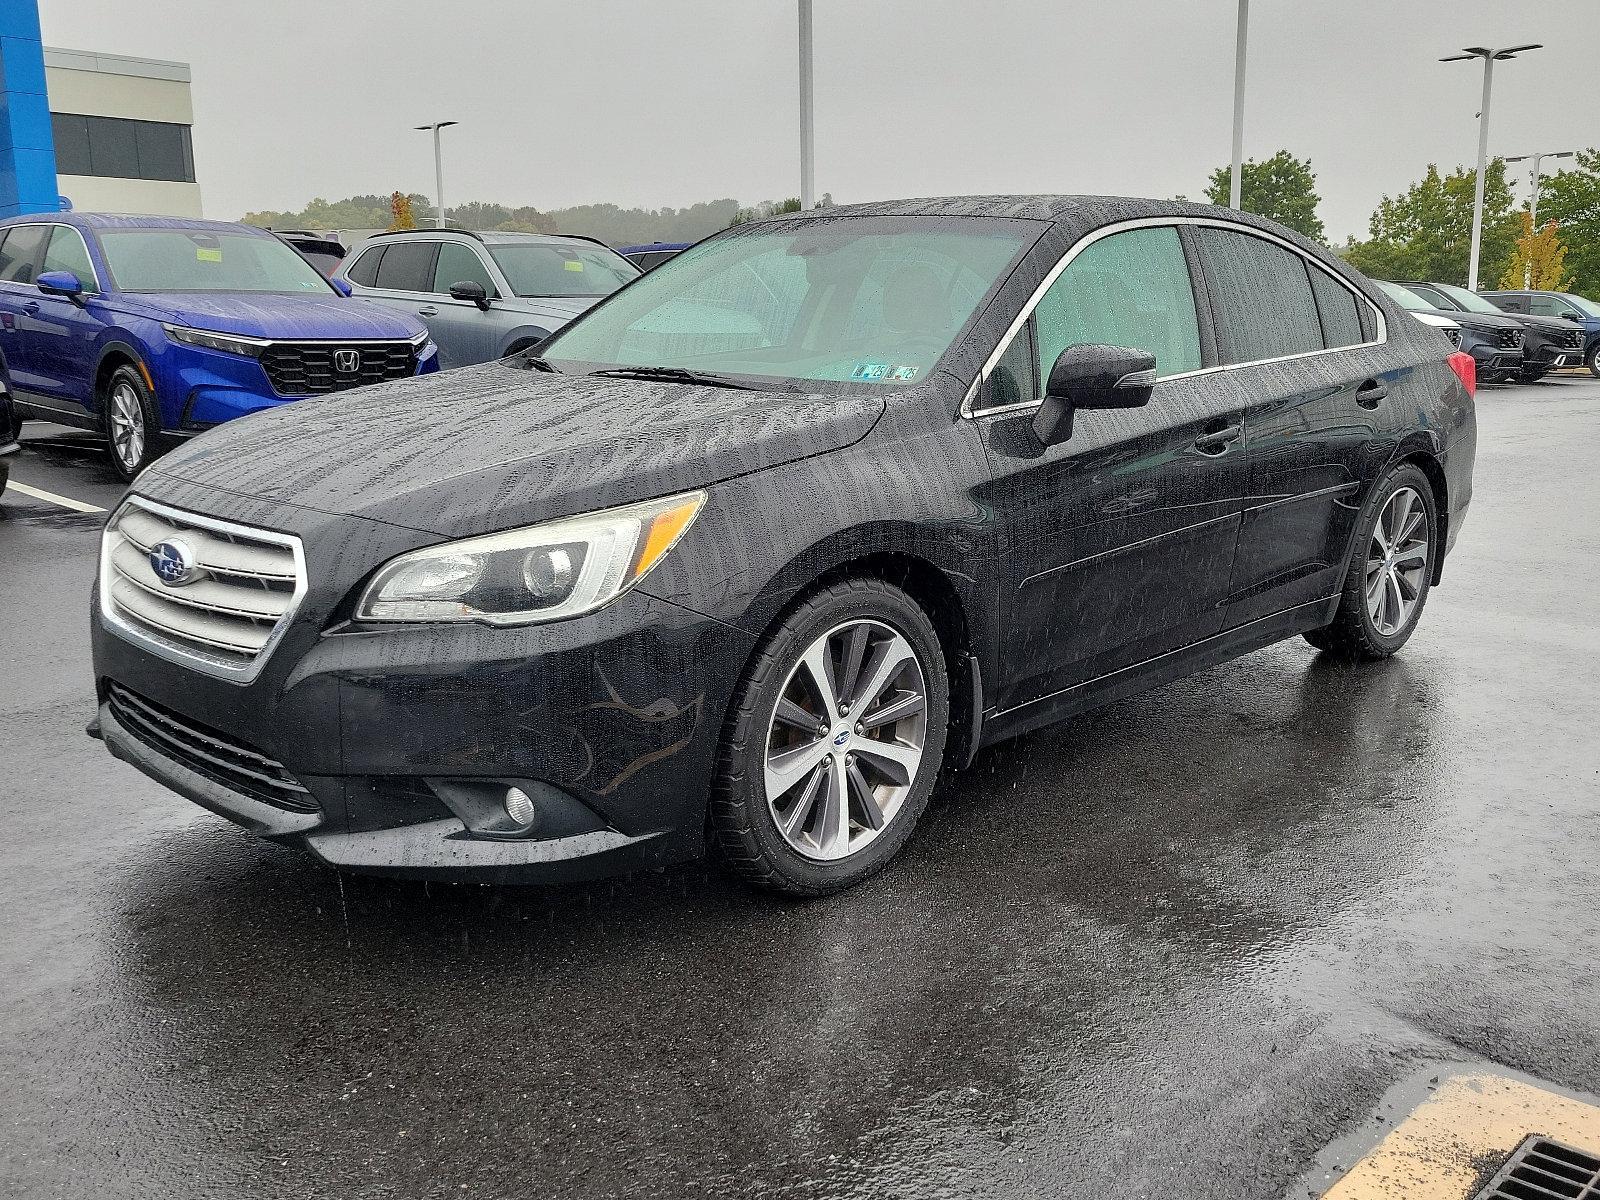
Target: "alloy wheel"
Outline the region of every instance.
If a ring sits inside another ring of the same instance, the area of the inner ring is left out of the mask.
[[[1396,490],[1386,501],[1373,528],[1366,567],[1365,588],[1368,611],[1375,629],[1382,636],[1391,637],[1404,628],[1416,609],[1429,565],[1429,529],[1426,506],[1415,488],[1403,487]]]
[[[118,382],[111,392],[110,428],[113,451],[125,469],[131,470],[137,467],[143,458],[145,446],[145,431],[142,406],[133,386],[126,382]]]
[[[906,637],[888,625],[876,620],[855,620],[839,625],[812,642],[787,676],[768,727],[765,756],[765,794],[776,827],[789,846],[808,859],[833,862],[859,852],[890,825],[908,797],[922,763],[927,733],[927,687],[921,663]]]

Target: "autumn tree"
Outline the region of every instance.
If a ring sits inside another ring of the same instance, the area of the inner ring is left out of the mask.
[[[1524,211],[1521,215],[1523,233],[1516,241],[1513,255],[1498,282],[1502,289],[1531,288],[1545,290],[1564,291],[1570,282],[1565,270],[1566,247],[1559,236],[1556,222],[1551,221],[1536,231],[1533,227],[1531,213]]]
[[[1600,299],[1600,147],[1577,152],[1574,168],[1561,171],[1544,179],[1540,193],[1539,214],[1558,222],[1561,239],[1567,248],[1566,267],[1572,278],[1568,289],[1592,299]]]
[[[416,229],[417,227],[410,198],[397,190],[391,196],[390,205],[392,220],[388,227],[390,231]]]
[[[1430,164],[1424,177],[1399,196],[1383,198],[1370,221],[1368,242],[1350,241],[1341,253],[1354,267],[1375,278],[1430,280],[1467,285],[1476,172],[1458,167],[1452,174],[1442,175],[1436,165]],[[1507,182],[1504,161],[1494,158],[1486,169],[1480,272],[1481,281],[1500,278],[1512,256],[1521,225]]]
[[[1287,226],[1315,241],[1325,241],[1325,229],[1316,211],[1321,200],[1316,190],[1316,179],[1309,160],[1298,160],[1285,149],[1262,161],[1246,160],[1242,165],[1241,210],[1263,216]],[[1212,204],[1227,205],[1230,197],[1231,169],[1231,165],[1219,167],[1211,173],[1207,188],[1207,199]]]

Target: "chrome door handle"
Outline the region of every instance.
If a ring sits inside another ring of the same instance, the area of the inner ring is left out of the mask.
[[[1243,435],[1243,424],[1233,424],[1204,434],[1194,442],[1194,446],[1200,453],[1214,456],[1224,454],[1230,445]]]
[[[436,316],[438,312],[437,308],[431,307],[419,309],[419,315],[426,317]]]
[[[1387,395],[1388,391],[1386,383],[1381,380],[1368,380],[1357,389],[1355,395],[1356,402],[1364,408],[1377,408],[1379,404]]]

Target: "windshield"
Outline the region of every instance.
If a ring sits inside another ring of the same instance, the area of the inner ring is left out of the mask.
[[[1475,293],[1454,285],[1432,284],[1434,288],[1454,300],[1462,308],[1467,311],[1500,315],[1504,315],[1503,311]]]
[[[787,379],[902,385],[922,380],[1035,231],[1024,223],[982,218],[899,218],[849,217],[761,227],[703,242],[654,268],[624,292],[563,330],[541,350],[546,360],[576,367],[654,366]]]
[[[1435,305],[1429,303],[1416,293],[1400,285],[1387,281],[1373,280],[1378,287],[1401,307],[1412,311],[1434,309]]]
[[[101,230],[100,235],[109,268],[118,288],[127,292],[234,292],[331,294],[333,289],[314,267],[290,247],[273,236],[202,229],[132,228]]]
[[[505,276],[515,295],[527,297],[578,296],[606,296],[639,276],[638,268],[606,247],[596,245],[544,243],[488,244],[487,249]]]
[[[1600,317],[1600,304],[1578,295],[1566,293],[1561,293],[1562,298],[1576,307],[1582,312],[1592,317]]]

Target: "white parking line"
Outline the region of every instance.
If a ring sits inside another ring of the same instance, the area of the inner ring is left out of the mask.
[[[9,485],[9,489],[74,511],[88,513],[98,513],[107,511],[105,508],[63,496],[41,489],[34,488],[13,480]]]

